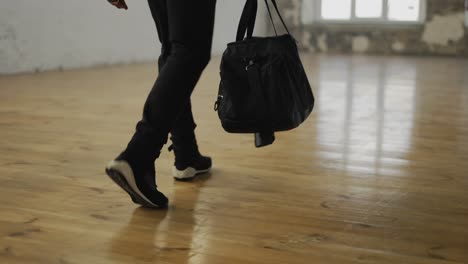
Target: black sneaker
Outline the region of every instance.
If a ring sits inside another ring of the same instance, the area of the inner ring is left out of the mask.
[[[196,153],[189,162],[175,162],[172,171],[173,175],[176,180],[184,181],[191,180],[196,176],[200,174],[205,173],[210,171],[212,166],[212,161],[210,157],[203,156],[199,153]]]
[[[132,166],[126,159],[122,159],[122,155],[112,161],[107,165],[106,170],[107,175],[118,185],[129,194],[133,202],[149,208],[167,208],[168,200],[162,193],[158,191],[155,182],[155,174],[154,163],[146,166]]]
[[[175,158],[174,166],[172,171],[175,179],[178,180],[185,181],[193,179],[197,175],[203,173],[209,172],[212,166],[212,161],[210,157],[204,156],[200,154],[194,133],[189,133],[186,137],[176,136],[172,135],[171,139],[174,143],[169,147],[169,151],[174,150]]]

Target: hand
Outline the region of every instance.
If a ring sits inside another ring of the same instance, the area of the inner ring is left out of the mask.
[[[127,10],[128,8],[128,7],[125,2],[125,0],[108,0],[109,3],[115,6],[120,9],[124,9]]]

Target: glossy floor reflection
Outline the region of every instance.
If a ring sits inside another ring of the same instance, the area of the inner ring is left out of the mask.
[[[139,117],[146,93],[154,81],[155,65],[145,64],[50,73],[0,77],[0,263],[329,263],[468,263],[468,59],[436,58],[340,56],[322,56],[304,55],[303,60],[316,96],[316,109],[309,119],[296,130],[278,134],[274,145],[255,150],[252,135],[234,135],[223,132],[212,106],[217,94],[219,57],[212,61],[193,95],[193,106],[198,126],[197,131],[202,152],[213,156],[215,167],[211,173],[193,182],[174,182],[170,175],[173,155],[165,150],[156,163],[158,187],[170,197],[170,209],[154,211],[136,207],[103,173],[104,165],[125,146]]]

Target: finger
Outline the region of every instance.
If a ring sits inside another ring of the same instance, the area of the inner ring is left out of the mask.
[[[122,8],[126,10],[128,9],[128,7],[125,1],[124,0],[121,0],[120,2],[119,0],[120,8]]]
[[[127,10],[129,8],[125,5],[122,5],[122,4],[118,6],[119,9],[123,9]]]
[[[109,0],[109,4],[110,3],[116,7],[120,9],[124,9],[127,10],[128,8],[126,4],[123,0]]]
[[[120,4],[118,2],[114,2],[110,4],[112,4],[112,5],[118,8],[120,8]]]

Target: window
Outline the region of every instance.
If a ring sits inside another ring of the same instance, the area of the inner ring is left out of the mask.
[[[425,14],[425,6],[426,0],[303,0],[302,19],[304,23],[310,23],[313,21],[334,22],[357,23],[363,22],[388,23],[402,23],[407,24],[424,22]]]
[[[382,17],[383,7],[383,1],[381,0],[356,0],[355,11],[355,16],[359,18],[378,18]]]
[[[418,21],[420,16],[420,0],[388,0],[388,19],[396,21]]]
[[[352,1],[350,0],[328,0],[326,1],[322,1],[321,10],[321,14],[322,18],[327,19],[350,19],[351,17],[351,12]]]

